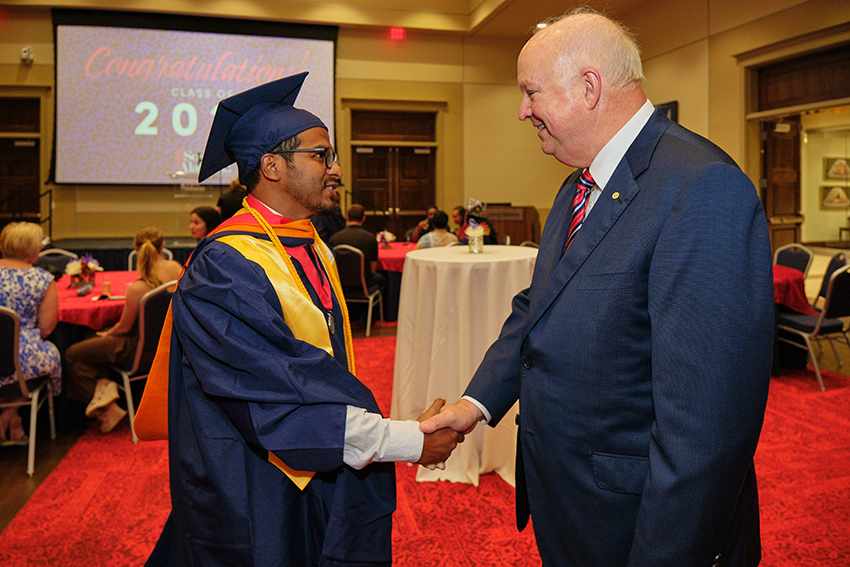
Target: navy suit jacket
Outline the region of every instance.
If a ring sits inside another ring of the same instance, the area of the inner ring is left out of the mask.
[[[465,393],[482,402],[493,415],[492,426],[520,399],[517,484],[518,523],[524,527],[527,501],[544,565],[566,566],[692,567],[703,565],[756,565],[760,557],[757,493],[752,461],[763,421],[772,359],[773,307],[771,256],[765,215],[753,185],[727,154],[706,140],[655,112],[629,149],[568,249],[562,256],[579,171],[564,182],[548,215],[531,286],[514,298],[512,312]]]

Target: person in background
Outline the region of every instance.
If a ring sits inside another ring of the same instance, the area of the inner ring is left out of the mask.
[[[453,213],[453,217],[459,220],[462,218],[463,223],[458,230],[458,238],[460,242],[464,244],[468,243],[468,238],[466,232],[472,221],[476,224],[484,227],[484,244],[498,244],[498,236],[496,231],[488,219],[485,214],[485,206],[480,201],[470,198],[468,201],[468,206],[465,210],[461,207],[456,207]],[[455,212],[457,212],[457,216],[455,217]],[[462,212],[458,211],[459,208]]]
[[[134,425],[141,439],[168,436],[172,511],[147,565],[288,565],[301,567],[388,566],[392,564],[392,513],[395,508],[395,461],[437,465],[446,459],[462,436],[448,429],[426,437],[415,422],[384,419],[371,391],[354,376],[353,344],[332,250],[316,234],[308,218],[330,209],[342,174],[325,125],[317,116],[293,106],[307,72],[262,84],[219,102],[199,175],[199,183],[236,160],[240,178],[249,190],[244,210],[202,241],[194,252],[172,298],[169,336],[160,345]],[[444,400],[437,400],[420,419],[436,413]],[[150,401],[153,391],[162,394],[167,406]]]
[[[222,219],[219,213],[215,208],[209,207],[197,207],[190,212],[190,223],[189,227],[192,237],[198,240],[203,238],[220,224]]]
[[[434,206],[427,208],[426,214],[426,218],[419,222],[409,233],[409,241],[413,242],[417,242],[421,236],[433,230],[432,220],[438,209]]]
[[[310,217],[310,221],[314,226],[319,236],[325,243],[329,243],[332,235],[346,227],[346,218],[343,216],[340,205],[341,200],[339,190],[335,188],[334,193],[334,204],[331,210]]]
[[[60,353],[54,344],[46,340],[58,323],[58,293],[54,278],[45,270],[33,266],[42,248],[44,234],[40,225],[28,222],[14,222],[5,226],[0,234],[0,304],[15,311],[21,319],[19,351],[21,369],[26,380],[50,374],[54,396],[61,392],[61,364]],[[4,444],[27,444],[28,440],[16,408],[5,408],[0,415],[0,441]],[[18,376],[14,375],[0,377],[0,387],[18,383]]]
[[[364,255],[364,263],[365,279],[367,286],[378,285],[385,294],[386,280],[383,275],[377,272],[378,254],[378,242],[375,234],[362,226],[365,221],[365,208],[358,204],[353,204],[348,210],[346,227],[332,235],[328,243],[331,247],[343,244],[359,249]]]
[[[452,222],[457,226],[452,232],[460,239],[465,237],[466,220],[467,214],[466,208],[461,205],[459,205],[452,210]]]
[[[65,354],[68,373],[66,384],[67,398],[88,404],[85,412],[87,417],[96,417],[101,423],[101,432],[110,432],[128,412],[117,404],[118,390],[116,383],[107,377],[109,365],[127,363],[133,360],[139,340],[138,315],[141,298],[149,291],[164,283],[177,279],[182,271],[181,265],[176,261],[164,259],[161,254],[164,243],[163,233],[155,227],[146,227],[136,233],[133,243],[138,255],[136,270],[141,277],[127,288],[125,303],[119,321],[111,328],[99,331],[93,336],[69,347]]]
[[[247,196],[247,191],[243,185],[239,183],[238,178],[231,181],[229,191],[220,196],[216,206],[222,221],[231,217],[242,208],[243,199]]]
[[[753,458],[763,422],[773,355],[773,287],[770,244],[765,213],[753,184],[728,155],[712,143],[669,120],[644,95],[640,52],[632,36],[620,24],[584,7],[543,28],[528,41],[518,57],[519,119],[530,121],[545,153],[576,169],[562,184],[548,217],[530,287],[514,297],[512,312],[460,400],[421,425],[424,431],[449,425],[467,432],[483,419],[494,427],[519,399],[516,481],[517,525],[522,530],[530,515],[543,564],[570,567],[612,567],[757,566],[760,560],[759,505]]]
[[[458,237],[447,230],[448,220],[448,215],[442,211],[437,211],[432,220],[434,229],[421,237],[416,244],[416,249],[447,246],[452,243],[458,241]]]

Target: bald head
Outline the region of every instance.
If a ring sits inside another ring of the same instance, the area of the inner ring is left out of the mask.
[[[573,167],[588,167],[598,152],[647,100],[640,86],[644,81],[639,49],[627,29],[589,9],[581,9],[570,13],[555,21],[531,38],[523,49],[518,60],[518,83],[523,96],[519,114],[519,120],[530,120],[537,129],[544,152]]]
[[[605,80],[613,86],[627,88],[641,85],[645,79],[643,74],[639,48],[631,32],[620,24],[588,8],[579,8],[551,21],[529,41],[528,46],[540,42],[547,42],[558,54],[558,64],[566,76],[578,72],[581,68],[589,66],[598,69]]]

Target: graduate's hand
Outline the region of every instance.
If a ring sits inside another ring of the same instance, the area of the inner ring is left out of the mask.
[[[445,469],[445,460],[449,457],[456,446],[464,440],[464,435],[450,429],[443,429],[425,434],[422,452],[418,464],[424,465],[433,470],[434,468]],[[437,398],[428,409],[417,418],[420,423],[437,415],[445,403],[445,399]]]
[[[420,418],[420,430],[424,433],[428,434],[444,428],[450,428],[464,434],[469,434],[484,417],[480,409],[474,404],[464,399],[460,399],[457,403],[441,406],[439,413],[424,420]]]

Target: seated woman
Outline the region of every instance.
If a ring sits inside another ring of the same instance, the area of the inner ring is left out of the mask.
[[[216,228],[222,221],[221,216],[215,208],[209,207],[196,207],[190,214],[190,223],[189,227],[192,237],[198,240],[202,239],[210,232]]]
[[[66,384],[68,398],[89,404],[85,412],[87,417],[95,417],[101,421],[101,431],[105,433],[113,430],[128,412],[115,402],[119,398],[117,384],[108,378],[109,365],[129,363],[133,360],[138,342],[138,315],[140,302],[144,294],[165,282],[177,279],[183,269],[178,262],[164,259],[161,254],[164,244],[164,236],[158,228],[148,227],[140,230],[135,236],[134,245],[138,254],[137,271],[141,277],[127,289],[124,308],[118,323],[109,329],[97,332],[95,336],[70,346],[65,354],[68,373]]]
[[[53,392],[56,396],[61,390],[61,359],[57,347],[44,339],[53,331],[58,321],[58,295],[53,276],[44,270],[33,266],[41,249],[44,236],[42,229],[38,224],[26,222],[15,222],[7,225],[0,233],[0,251],[4,257],[0,261],[0,304],[16,311],[21,319],[20,338],[20,363],[25,378],[29,379],[49,374],[53,382]],[[17,408],[6,408],[0,415],[0,441],[4,444],[28,444]],[[0,387],[17,382],[17,375],[0,377]]]

